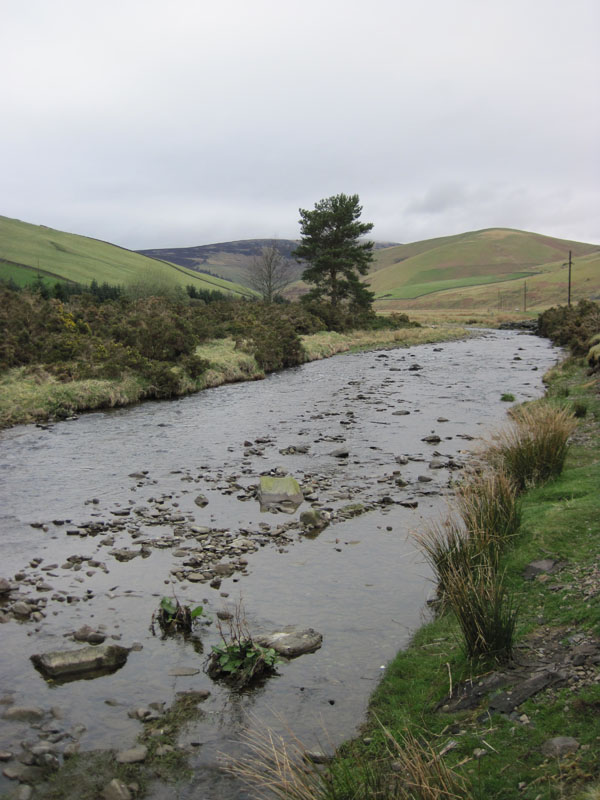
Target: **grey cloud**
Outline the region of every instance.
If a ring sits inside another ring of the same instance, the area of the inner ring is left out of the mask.
[[[378,0],[367,8],[356,0],[289,0],[226,0],[212,5],[184,0],[106,0],[102,3],[6,2],[0,38],[7,79],[0,88],[0,106],[10,123],[0,129],[0,213],[108,239],[130,247],[175,246],[250,237],[298,236],[298,209],[336,192],[358,192],[375,238],[408,241],[494,225],[533,229],[553,235],[598,241],[600,107],[596,101],[600,62],[595,34],[600,22],[600,8],[595,1],[509,0],[495,7],[472,0],[431,0],[420,5]],[[564,49],[564,30],[577,45]]]

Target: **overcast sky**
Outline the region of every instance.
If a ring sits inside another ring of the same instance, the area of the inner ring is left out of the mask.
[[[0,214],[107,240],[129,248],[189,246],[236,239],[299,236],[298,210],[336,193],[360,194],[364,220],[374,222],[373,239],[405,242],[496,226],[517,228],[600,244],[600,2],[594,0],[245,0],[0,0],[0,111]]]

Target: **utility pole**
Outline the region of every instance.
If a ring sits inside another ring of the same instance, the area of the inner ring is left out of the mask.
[[[568,306],[571,307],[571,279],[572,259],[572,254],[570,249],[569,251],[568,274]]]
[[[523,300],[523,309],[525,313],[527,309],[527,288],[526,281],[524,281]]]

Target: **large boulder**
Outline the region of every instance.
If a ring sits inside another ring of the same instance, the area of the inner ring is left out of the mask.
[[[273,508],[293,513],[303,501],[304,498],[296,479],[289,475],[284,477],[264,476],[260,476],[260,484],[258,492],[258,498],[262,512]]]
[[[264,647],[271,648],[281,655],[288,658],[292,658],[306,653],[313,652],[321,647],[323,636],[312,628],[305,629],[301,629],[294,626],[288,626],[278,631],[253,637],[254,642]]]
[[[33,655],[31,659],[35,666],[44,674],[51,677],[76,677],[81,674],[97,671],[103,671],[116,670],[126,662],[129,652],[129,648],[111,644],[111,645],[90,646],[71,651],[57,651]]]

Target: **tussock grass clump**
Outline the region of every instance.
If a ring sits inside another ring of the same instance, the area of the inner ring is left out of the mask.
[[[468,482],[462,484],[457,493],[456,501],[458,509],[468,531],[479,537],[486,536],[480,532],[486,531],[494,548],[500,548],[516,534],[521,521],[521,512],[516,485],[510,476],[503,469],[489,470],[473,475]]]
[[[465,780],[449,767],[431,747],[406,731],[397,741],[386,729],[387,753],[377,761],[355,751],[324,766],[314,764],[299,741],[294,736],[290,742],[268,728],[250,731],[245,738],[249,755],[238,758],[227,757],[223,768],[253,790],[253,796],[260,800],[468,800],[472,796]]]
[[[552,478],[557,477],[562,472],[568,449],[568,439],[577,425],[571,412],[565,409],[559,410],[546,403],[538,403],[518,408],[513,414],[512,425],[499,433],[487,449],[487,458],[493,464],[503,469],[513,480],[520,491],[532,486],[541,484]]]
[[[476,547],[456,514],[449,514],[447,518],[441,522],[432,522],[421,532],[414,533],[413,537],[421,549],[427,562],[433,570],[437,585],[437,602],[440,612],[447,610],[449,595],[448,591],[450,582],[455,574],[472,569],[473,562],[476,558]]]
[[[469,658],[492,657],[501,662],[509,660],[512,654],[517,615],[512,596],[508,593],[502,576],[492,564],[481,564],[470,570],[462,570],[450,569],[446,585],[447,600],[457,619],[463,635],[466,653]]]
[[[508,542],[516,535],[520,522],[520,508],[515,485],[505,472],[491,470],[474,476],[458,490],[455,509],[443,522],[430,524],[423,532],[414,535],[436,577],[439,612],[454,611],[464,637],[466,653],[469,657],[492,656],[500,660],[506,660],[511,656],[516,614],[499,573],[500,558]]]

